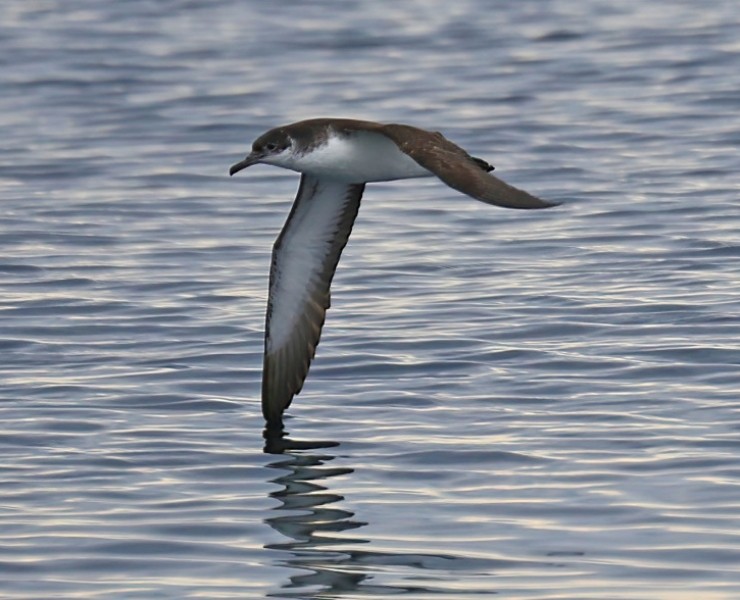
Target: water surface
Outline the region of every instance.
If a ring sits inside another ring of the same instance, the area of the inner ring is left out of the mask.
[[[0,109],[4,143],[0,149],[0,420],[0,595],[4,598],[440,598],[713,600],[740,598],[740,411],[740,205],[738,195],[739,52],[737,3],[521,1],[307,3],[10,1],[4,4]],[[270,251],[298,186],[295,174],[258,166],[231,180],[226,173],[258,134],[275,125],[320,115],[404,122],[438,130],[495,165],[502,179],[564,205],[548,211],[507,211],[477,203],[432,180],[370,185],[338,272],[324,336],[306,387],[290,409],[286,438],[263,439],[259,401],[263,325]]]

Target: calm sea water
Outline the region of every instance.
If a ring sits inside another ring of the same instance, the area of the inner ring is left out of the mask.
[[[7,0],[0,29],[0,350],[0,596],[4,599],[99,598],[439,598],[712,600],[740,598],[740,14],[735,1],[502,1],[314,2]],[[341,116],[410,123],[437,130],[495,164],[501,178],[564,206],[548,211],[507,211],[477,203],[432,180],[370,185],[335,281],[325,334],[306,387],[291,407],[287,439],[264,442],[259,404],[263,323],[270,248],[290,208],[298,177],[260,166],[230,179],[226,173],[259,133],[278,124],[316,116]]]

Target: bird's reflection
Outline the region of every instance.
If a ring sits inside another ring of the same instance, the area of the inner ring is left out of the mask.
[[[381,596],[416,593],[425,596],[432,593],[431,589],[420,584],[420,569],[442,572],[466,567],[457,557],[443,554],[404,554],[377,552],[357,546],[367,544],[368,540],[355,536],[333,534],[358,529],[368,524],[355,519],[354,513],[334,506],[345,498],[326,487],[329,479],[355,472],[352,468],[326,466],[336,458],[326,450],[340,445],[336,442],[324,441],[311,442],[291,440],[282,429],[265,430],[265,452],[277,454],[281,457],[267,466],[283,473],[270,481],[281,488],[269,495],[281,503],[275,509],[277,516],[266,519],[266,523],[288,540],[284,542],[265,545],[267,549],[285,552],[280,564],[303,573],[291,576],[280,592],[270,596],[281,598],[317,599],[352,597],[358,592]],[[405,572],[414,583],[407,585],[382,585],[376,579],[380,569],[395,569],[399,572]]]
[[[296,596],[305,597],[305,588],[310,587],[320,588],[322,593],[354,590],[368,576],[362,573],[353,573],[341,566],[347,561],[348,553],[338,549],[341,545],[367,543],[365,539],[335,536],[331,533],[357,529],[367,524],[353,519],[355,513],[331,506],[344,498],[340,495],[330,492],[326,486],[319,483],[334,477],[353,473],[351,468],[326,466],[336,457],[320,450],[338,446],[337,442],[302,442],[289,439],[283,430],[265,430],[265,452],[283,455],[280,459],[267,466],[285,472],[271,481],[281,486],[280,490],[270,493],[271,497],[280,501],[281,505],[274,509],[282,514],[265,520],[273,529],[288,538],[287,542],[267,545],[269,549],[287,551],[286,565],[306,573],[292,576],[283,589],[296,588]],[[287,597],[284,590],[279,597]]]
[[[330,441],[300,441],[291,439],[287,437],[287,432],[281,427],[275,428],[266,428],[263,433],[265,441],[264,452],[271,454],[282,454],[287,451],[298,450],[315,450],[340,446],[338,442]]]

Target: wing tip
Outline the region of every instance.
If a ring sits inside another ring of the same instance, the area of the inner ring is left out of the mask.
[[[477,194],[473,194],[465,190],[461,190],[477,199],[487,203],[507,208],[528,210],[553,208],[563,203],[556,201],[543,200],[494,176],[486,174],[484,188]]]
[[[557,201],[546,201],[532,196],[537,200],[537,204],[530,204],[522,206],[512,206],[512,208],[529,209],[545,209],[557,207],[562,205],[564,203]]]
[[[270,354],[265,354],[263,367],[262,390],[261,398],[262,412],[264,418],[270,428],[282,426],[282,416],[285,409],[290,404],[293,395],[288,388],[285,375],[280,368],[279,364],[272,360]]]

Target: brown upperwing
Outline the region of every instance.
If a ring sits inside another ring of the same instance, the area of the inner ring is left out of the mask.
[[[557,203],[546,202],[526,192],[508,184],[487,172],[478,162],[463,149],[447,139],[440,132],[431,132],[404,125],[390,124],[377,129],[394,141],[401,150],[452,188],[486,203],[503,207],[519,209],[538,209],[556,206]]]

